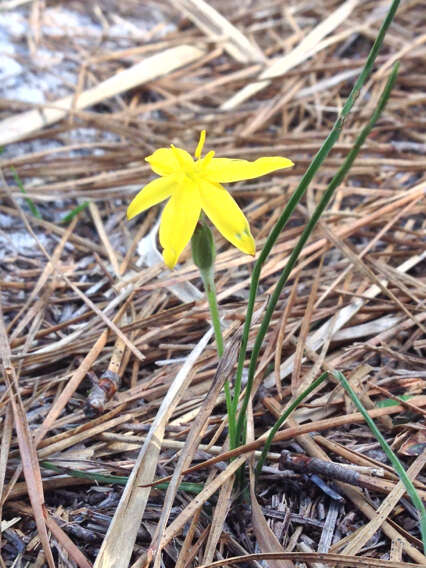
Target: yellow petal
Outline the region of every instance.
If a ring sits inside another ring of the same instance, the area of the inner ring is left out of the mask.
[[[255,243],[250,231],[250,228],[247,220],[243,213],[233,198],[220,184],[205,181],[200,183],[201,202],[201,206],[211,221],[225,238],[244,253],[254,255],[255,253]]]
[[[206,167],[203,175],[211,181],[224,183],[252,179],[262,176],[277,170],[290,167],[294,165],[292,161],[286,158],[278,157],[263,157],[252,162],[245,160],[221,158],[214,158]]]
[[[193,159],[187,151],[179,148],[160,148],[151,155],[144,159],[150,164],[150,166],[154,172],[161,176],[166,176],[184,169],[191,168],[193,167]]]
[[[176,186],[176,182],[172,176],[162,178],[158,178],[152,181],[142,188],[142,189],[131,202],[127,210],[127,218],[131,219],[138,214],[168,198]]]
[[[159,234],[160,243],[163,248],[163,256],[165,264],[170,268],[173,268],[177,262],[180,255],[192,236],[199,218],[201,209],[201,205],[200,194],[196,185],[188,182],[174,193],[164,208],[162,215]]]

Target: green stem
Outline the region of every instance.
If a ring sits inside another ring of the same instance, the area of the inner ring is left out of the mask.
[[[374,62],[383,42],[386,33],[393,19],[399,4],[399,0],[393,0],[390,8],[367,58],[365,65],[332,129],[305,173],[300,183],[270,234],[254,267],[251,282],[247,309],[237,368],[233,402],[233,411],[236,416],[241,387],[242,375],[247,349],[249,334],[262,265],[268,256],[274,244],[315,175],[338,139],[346,117],[350,112],[361,89],[372,69]]]
[[[399,64],[396,62],[378,103],[368,123],[363,129],[341,167],[331,181],[323,195],[312,216],[302,233],[281,275],[271,296],[263,319],[254,344],[250,361],[245,395],[238,418],[236,432],[238,442],[244,439],[243,432],[246,412],[252,388],[259,353],[276,305],[286,282],[297,261],[299,255],[334,193],[349,171],[362,146],[381,114],[386,104],[397,76]]]
[[[213,268],[210,267],[206,269],[200,269],[200,273],[202,278],[209,306],[212,323],[215,335],[218,357],[222,357],[224,350],[224,344],[220,321],[219,309],[218,308],[216,291],[213,274]],[[229,428],[229,435],[231,447],[234,447],[235,440],[236,422],[235,413],[233,413],[232,400],[229,381],[225,381],[224,388],[227,409]]]
[[[210,312],[216,340],[218,356],[221,357],[224,351],[224,345],[220,321],[216,292],[213,275],[213,270],[210,268],[206,270],[199,269],[200,271],[209,305]]]

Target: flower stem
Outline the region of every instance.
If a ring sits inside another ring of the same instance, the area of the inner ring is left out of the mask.
[[[214,279],[214,264],[216,253],[213,236],[209,227],[205,222],[204,216],[202,216],[195,230],[191,240],[192,255],[195,265],[199,268],[209,305],[216,341],[218,357],[221,358],[224,352],[224,345],[220,322]],[[236,413],[233,408],[229,382],[225,381],[224,387],[228,417],[230,443],[233,448],[235,443],[236,421]],[[200,141],[203,139],[201,135]]]
[[[205,269],[200,269],[200,273],[202,278],[209,306],[212,323],[215,335],[218,357],[222,357],[224,350],[224,345],[220,322],[219,310],[218,309],[217,299],[212,267]],[[229,381],[225,381],[224,388],[228,417],[230,442],[232,448],[235,440],[236,421],[235,414],[232,413],[232,400]]]
[[[219,358],[223,355],[224,345],[220,322],[220,319],[217,301],[216,292],[213,275],[213,270],[209,268],[210,269],[200,271],[209,305],[212,323],[214,330],[217,348]]]

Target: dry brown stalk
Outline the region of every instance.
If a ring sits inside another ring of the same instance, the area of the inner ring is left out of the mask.
[[[6,145],[1,155],[0,254],[0,294],[13,375],[0,386],[1,567],[48,562],[39,543],[52,548],[55,563],[123,567],[135,561],[190,568],[215,563],[304,563],[320,568],[328,564],[404,568],[411,560],[424,564],[416,518],[407,497],[399,499],[398,479],[363,422],[331,379],[320,386],[292,416],[299,424],[279,431],[256,485],[243,507],[236,502],[234,467],[258,457],[269,428],[292,398],[292,391],[306,386],[321,372],[337,368],[346,375],[407,470],[415,463],[425,442],[425,274],[424,79],[421,71],[426,52],[423,6],[419,0],[401,3],[372,73],[345,123],[341,136],[273,248],[261,272],[256,310],[267,301],[309,217],[375,106],[395,60],[401,61],[398,79],[384,113],[310,239],[280,297],[256,368],[250,443],[231,453],[226,444],[228,424],[223,392],[211,392],[219,364],[210,334],[208,307],[188,248],[174,272],[164,270],[155,229],[160,209],[154,207],[129,224],[125,215],[130,198],[155,176],[144,159],[156,149],[174,144],[193,153],[201,128],[208,130],[206,149],[222,157],[251,159],[277,155],[289,156],[297,165],[290,171],[231,185],[231,193],[247,213],[259,251],[342,107],[381,25],[386,2],[211,1],[176,0],[142,3],[129,0],[91,3],[9,0],[0,6],[0,139]],[[217,234],[216,283],[227,345],[243,326],[253,263]],[[346,504],[336,506],[320,487],[289,469],[277,475],[275,466],[283,449],[354,469],[359,487],[335,487]],[[91,419],[83,412],[93,402],[92,381],[108,371],[115,373],[97,400],[104,414]],[[124,489],[115,483],[76,477],[73,469],[82,474],[130,476]],[[23,432],[33,469],[33,480],[27,487],[21,464]],[[259,546],[286,550],[279,556],[253,555]],[[66,468],[60,474],[38,464],[42,457]],[[70,221],[62,221],[68,213],[88,200],[90,204]],[[412,480],[420,495],[425,495],[424,474]],[[358,543],[356,558],[341,552],[352,541]],[[168,491],[152,483],[176,475]],[[30,493],[38,499],[34,510],[20,502]],[[249,357],[260,322],[253,322],[249,340]],[[42,218],[33,216],[25,197],[36,205]],[[18,186],[11,167],[15,168],[26,194]],[[12,411],[10,394],[18,406]]]

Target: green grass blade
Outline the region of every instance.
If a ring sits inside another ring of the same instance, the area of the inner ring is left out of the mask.
[[[398,400],[392,399],[385,399],[381,401],[377,402],[376,406],[379,408],[384,408],[389,407],[396,406],[404,402],[409,400],[415,396],[413,395],[400,395],[402,396],[398,396],[394,397]]]
[[[325,372],[316,379],[299,395],[295,399],[289,406],[279,419],[275,423],[270,432],[266,440],[260,457],[256,467],[256,477],[260,474],[274,437],[276,433],[284,422],[306,397],[326,379],[329,372]]]
[[[332,129],[305,173],[300,183],[270,234],[253,269],[246,315],[242,338],[235,383],[233,403],[233,413],[236,414],[241,388],[242,374],[247,348],[249,334],[262,265],[268,256],[274,244],[303,195],[339,137],[346,117],[352,109],[361,89],[370,73],[387,31],[394,17],[399,5],[399,0],[393,0],[391,5],[358,79],[353,87],[341,112]]]
[[[271,296],[263,319],[254,344],[250,361],[245,395],[237,421],[237,441],[241,439],[242,433],[244,428],[245,416],[254,379],[258,357],[274,311],[282,290],[296,263],[300,253],[337,188],[348,173],[356,158],[362,146],[384,109],[396,80],[399,64],[395,63],[378,103],[370,119],[359,135],[353,147],[340,168],[329,184],[299,240],[292,252]]]
[[[420,521],[420,527],[425,555],[426,553],[426,509],[413,484],[395,453],[394,453],[373,421],[367,412],[359,399],[344,376],[340,371],[333,371],[333,375],[341,384],[357,408],[364,418],[371,431],[379,443],[405,487],[407,493],[411,499],[414,506],[418,512]]]
[[[103,483],[112,484],[125,485],[128,480],[128,476],[120,476],[105,474],[96,473],[78,470],[57,465],[55,463],[45,460],[40,462],[40,466],[44,468],[49,470],[54,471],[60,474],[65,474],[71,477],[82,479],[89,479],[101,484]]]
[[[89,201],[84,201],[84,202],[80,204],[73,209],[60,220],[60,224],[67,224],[72,221],[72,219],[82,211],[89,205]]]
[[[37,218],[41,219],[42,217],[39,210],[35,204],[29,197],[24,198],[28,205],[33,216]],[[12,165],[11,170],[11,171],[15,181],[19,188],[21,192],[26,196],[27,192],[15,168]]]
[[[126,485],[128,481],[128,476],[120,476],[83,471],[59,466],[52,462],[46,460],[39,463],[44,468],[61,474],[65,474],[75,478],[92,480],[97,483],[102,484]],[[179,485],[179,489],[186,492],[198,494],[202,491],[204,487],[202,483],[181,482]],[[169,484],[167,481],[163,483],[159,483],[154,487],[157,489],[166,490]]]

